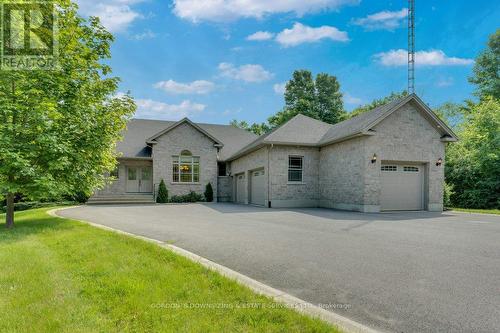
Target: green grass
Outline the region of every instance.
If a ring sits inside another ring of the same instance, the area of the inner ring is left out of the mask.
[[[500,215],[500,209],[477,209],[459,208],[450,208],[451,210],[456,211],[473,213],[477,213],[492,214]]]
[[[313,319],[286,308],[275,307],[271,299],[256,294],[239,284],[169,251],[141,240],[92,227],[83,223],[49,216],[46,208],[16,213],[16,227],[9,231],[0,224],[0,332],[240,332],[338,332],[333,327],[317,319]],[[225,308],[185,308],[190,304],[209,304]],[[236,305],[258,304],[260,308],[237,308]],[[0,222],[4,222],[5,214],[0,214]]]

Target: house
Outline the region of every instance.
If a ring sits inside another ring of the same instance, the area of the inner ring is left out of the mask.
[[[444,160],[446,143],[457,141],[457,137],[447,125],[440,120],[420,98],[413,94],[342,122],[332,125],[301,115],[297,116],[269,133],[258,137],[244,130],[229,125],[196,124],[186,118],[176,122],[134,119],[129,123],[123,139],[117,146],[120,155],[119,166],[115,174],[116,179],[92,198],[93,202],[119,197],[137,201],[139,194],[151,201],[161,180],[165,181],[170,195],[180,195],[193,191],[202,193],[208,181],[212,184],[218,200],[269,207],[321,207],[368,212],[391,210],[418,210],[443,211]]]

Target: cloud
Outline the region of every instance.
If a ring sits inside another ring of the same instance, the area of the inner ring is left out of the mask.
[[[282,82],[284,83],[278,83],[273,85],[273,89],[275,93],[279,95],[283,95],[285,93],[286,87],[287,82]]]
[[[196,116],[205,110],[206,105],[195,103],[188,100],[185,100],[179,104],[169,104],[149,99],[136,99],[137,109],[135,116],[139,118],[156,119],[172,120]]]
[[[428,51],[419,51],[415,53],[415,64],[421,66],[453,66],[470,65],[474,63],[474,60],[465,58],[449,57],[441,50],[432,50]],[[385,66],[406,66],[408,60],[407,55],[407,51],[402,49],[392,50],[387,52],[383,52],[376,54],[373,56],[376,61]]]
[[[151,39],[155,38],[157,35],[157,34],[148,29],[144,31],[145,32],[135,34],[131,36],[131,39],[141,41],[139,40]]]
[[[220,71],[222,76],[253,83],[265,81],[270,79],[274,76],[272,73],[264,69],[261,65],[253,64],[248,64],[237,67],[230,63],[220,63],[218,67]]]
[[[360,98],[355,97],[351,95],[347,92],[344,92],[343,94],[344,102],[347,104],[355,105],[359,105],[362,104],[362,99]]]
[[[308,43],[317,42],[323,39],[330,39],[336,41],[346,42],[350,40],[349,39],[347,33],[339,30],[337,28],[330,26],[323,26],[316,28],[306,26],[300,23],[295,23],[291,29],[285,29],[276,36],[276,41],[283,46],[287,47],[296,46],[303,43]]]
[[[334,10],[344,5],[353,5],[358,4],[361,0],[271,0],[174,0],[173,5],[173,13],[179,17],[193,22],[206,21],[220,22],[236,20],[240,18],[261,18],[265,16],[280,13],[293,13],[299,17],[307,13],[330,10]]]
[[[86,16],[96,16],[100,18],[101,22],[106,28],[108,31],[116,33],[125,31],[131,23],[138,19],[143,17],[142,15],[131,8],[131,5],[144,1],[142,0],[102,0],[98,1],[92,0],[77,0],[81,13]]]
[[[353,20],[353,24],[357,25],[362,26],[367,30],[393,30],[401,26],[402,21],[406,18],[408,14],[408,8],[404,8],[398,11],[384,11],[369,15],[363,18],[360,18]]]
[[[250,41],[263,41],[273,39],[274,35],[275,34],[265,31],[258,31],[253,34],[248,36],[246,39]]]
[[[202,80],[197,80],[190,83],[183,83],[177,82],[173,80],[169,80],[167,81],[161,81],[155,84],[154,83],[154,88],[163,90],[168,93],[177,94],[206,94],[210,92],[215,88],[215,84],[213,82]]]
[[[442,77],[436,82],[436,86],[442,88],[450,86],[454,84],[454,81],[452,77]]]

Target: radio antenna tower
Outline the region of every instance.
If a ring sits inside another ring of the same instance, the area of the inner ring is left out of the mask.
[[[408,0],[408,5],[409,3],[408,10],[408,93],[411,94],[415,92],[415,0]]]

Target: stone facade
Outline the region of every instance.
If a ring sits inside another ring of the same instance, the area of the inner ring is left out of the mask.
[[[214,141],[199,131],[188,123],[183,123],[156,139],[157,143],[153,145],[153,180],[156,189],[163,178],[167,186],[170,196],[187,194],[191,191],[203,194],[207,183],[211,182],[214,192],[217,193],[217,147],[214,146]],[[173,183],[173,156],[179,156],[183,150],[188,150],[195,156],[200,158],[200,181],[196,183]]]
[[[423,164],[425,171],[424,201],[426,210],[435,211],[442,211],[443,203],[445,143],[441,141],[441,135],[422,114],[411,104],[407,104],[400,109],[396,111],[374,128],[376,134],[365,139],[365,146],[364,163],[365,171],[364,203],[371,206],[380,207],[380,191],[381,187],[380,180],[381,175],[380,166],[382,161],[406,161]],[[374,165],[369,162],[374,153],[378,156],[377,163]],[[436,162],[441,157],[444,163],[440,166],[436,166]]]
[[[364,189],[364,175],[365,165],[364,161],[365,151],[365,138],[360,137],[324,147],[320,150],[320,164],[319,171],[320,183],[319,187],[320,207],[352,210],[365,211],[363,195]]]
[[[270,151],[270,173],[271,185],[270,189],[271,195],[270,199],[272,207],[318,207],[319,203],[319,148],[311,147],[274,146]],[[303,178],[302,182],[288,182],[288,172],[289,156],[297,156],[303,158]]]

